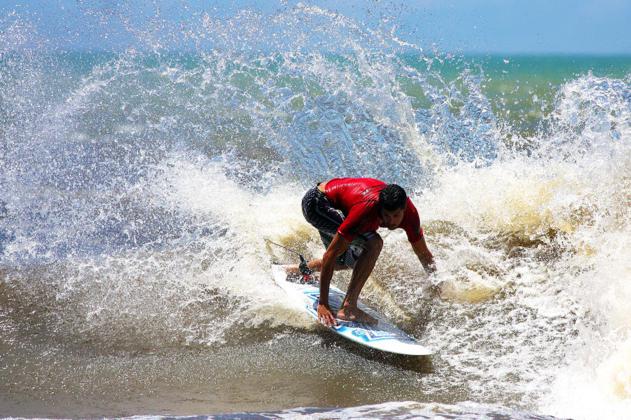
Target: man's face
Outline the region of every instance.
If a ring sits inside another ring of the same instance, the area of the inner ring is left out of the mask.
[[[398,228],[402,221],[404,216],[405,211],[404,207],[400,209],[392,210],[388,210],[382,209],[381,214],[382,214],[383,226],[391,230]]]

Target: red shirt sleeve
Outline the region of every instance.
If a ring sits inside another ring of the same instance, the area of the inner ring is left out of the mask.
[[[404,229],[407,235],[408,239],[410,243],[414,243],[421,239],[423,235],[423,231],[420,225],[420,220],[418,212],[410,199],[408,197],[404,217],[400,227]]]
[[[343,237],[346,241],[351,242],[361,233],[363,232],[362,228],[367,227],[366,225],[374,218],[374,208],[377,202],[369,201],[365,201],[357,204],[353,206],[338,229],[338,234]],[[377,222],[376,226],[368,230],[376,230],[378,224]]]

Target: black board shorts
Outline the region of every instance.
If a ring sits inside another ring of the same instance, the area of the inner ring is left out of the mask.
[[[327,250],[344,219],[344,214],[339,210],[334,208],[323,192],[320,191],[317,186],[308,190],[305,194],[302,200],[302,209],[305,219],[319,231],[322,242]],[[364,249],[366,242],[375,237],[377,232],[367,232],[357,236],[352,242],[348,250],[337,259],[338,263],[353,268]]]

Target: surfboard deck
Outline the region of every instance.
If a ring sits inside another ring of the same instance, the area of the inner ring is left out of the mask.
[[[433,354],[431,350],[424,346],[401,330],[387,321],[383,315],[359,302],[358,307],[379,321],[375,326],[359,322],[338,320],[338,326],[327,327],[337,334],[358,344],[382,351],[392,353],[411,356],[424,356]],[[289,296],[294,306],[305,311],[318,322],[317,309],[319,294],[319,284],[304,284],[290,281],[283,267],[279,265],[272,265],[272,271],[274,280]],[[329,292],[329,304],[334,314],[341,307],[345,294],[331,284]]]

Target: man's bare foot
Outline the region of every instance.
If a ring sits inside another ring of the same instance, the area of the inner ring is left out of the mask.
[[[319,279],[317,275],[313,273],[308,275],[303,275],[300,271],[298,265],[280,265],[284,269],[287,276],[287,281],[294,283],[302,284],[317,285],[319,284]]]
[[[300,272],[299,267],[297,264],[293,264],[291,265],[282,265],[283,270],[284,269],[287,274],[299,274]]]
[[[346,306],[337,311],[337,318],[341,320],[347,321],[351,321],[369,324],[370,325],[376,325],[379,321],[357,307],[351,306]]]

